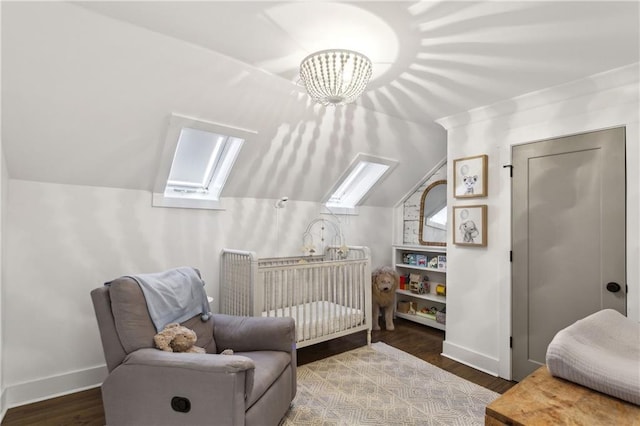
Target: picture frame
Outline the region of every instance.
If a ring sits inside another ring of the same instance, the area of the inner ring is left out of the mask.
[[[453,206],[453,244],[464,246],[487,247],[487,205],[469,205],[465,206]]]
[[[454,175],[454,183],[453,187],[454,193],[454,198],[475,198],[487,196],[487,172],[488,156],[485,154],[457,159],[453,161]]]

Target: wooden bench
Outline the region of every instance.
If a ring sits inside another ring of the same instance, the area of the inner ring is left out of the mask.
[[[552,377],[546,366],[543,366],[510,389],[486,407],[485,414],[485,426],[522,425],[549,425],[620,426],[627,425],[640,426],[640,406],[629,403],[560,378]]]

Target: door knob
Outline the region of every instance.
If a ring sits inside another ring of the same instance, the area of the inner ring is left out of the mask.
[[[618,283],[614,282],[611,282],[607,283],[606,287],[609,292],[616,293],[620,291],[621,290],[621,286]]]

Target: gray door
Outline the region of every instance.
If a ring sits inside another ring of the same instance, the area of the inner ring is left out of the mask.
[[[616,128],[515,146],[512,151],[513,169],[512,194],[512,246],[513,252],[512,275],[512,378],[519,381],[545,363],[547,346],[558,331],[576,321],[604,308],[612,308],[626,315],[625,224],[625,128]],[[615,293],[615,286],[607,283],[617,283],[621,289]]]

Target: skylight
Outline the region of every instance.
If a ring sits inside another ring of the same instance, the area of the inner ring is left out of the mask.
[[[196,199],[219,200],[220,193],[244,141],[243,139],[190,128],[183,128],[180,133],[177,147],[164,193],[164,197],[177,198],[191,198]]]
[[[342,180],[337,184],[337,188],[333,191],[325,204],[327,208],[333,209],[337,208],[342,209],[352,210],[362,203],[373,187],[392,169],[395,164],[393,160],[385,159],[359,154]],[[341,213],[347,213],[346,210]]]
[[[218,209],[222,208],[220,202],[222,191],[246,138],[252,136],[255,132],[224,126],[218,124],[173,114],[166,137],[162,163],[156,179],[153,196],[153,205],[161,207],[174,207]]]

